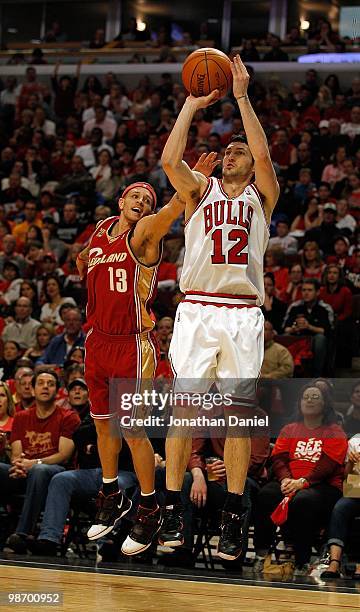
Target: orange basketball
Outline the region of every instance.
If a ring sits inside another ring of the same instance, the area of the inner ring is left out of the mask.
[[[232,75],[230,65],[230,59],[221,51],[211,48],[203,48],[195,51],[190,54],[185,61],[182,70],[182,78],[184,86],[194,97],[205,96],[212,92],[213,90],[218,89],[221,97],[226,95],[232,84]]]

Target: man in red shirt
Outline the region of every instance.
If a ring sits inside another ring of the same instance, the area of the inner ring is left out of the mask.
[[[15,415],[10,441],[11,445],[11,465],[0,463],[0,495],[5,497],[4,501],[8,504],[8,495],[14,493],[25,493],[25,498],[19,521],[15,533],[8,538],[7,545],[11,550],[20,554],[25,553],[27,549],[27,537],[34,533],[39,515],[45,504],[49,482],[54,475],[65,470],[65,466],[71,457],[75,446],[71,437],[81,422],[77,412],[56,407],[55,399],[59,386],[59,380],[55,371],[46,369],[39,369],[33,378],[33,385],[36,405],[28,410],[20,412]]]

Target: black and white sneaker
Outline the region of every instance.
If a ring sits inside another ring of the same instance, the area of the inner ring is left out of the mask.
[[[121,492],[106,496],[100,491],[96,502],[98,508],[94,523],[87,532],[87,535],[90,540],[96,540],[106,535],[111,532],[121,518],[128,513],[132,506],[132,502]]]
[[[220,558],[230,561],[237,559],[240,555],[242,550],[242,529],[243,517],[226,511],[222,511],[222,519],[220,527],[221,533],[218,545],[217,553]]]
[[[178,504],[174,505],[165,506],[163,521],[158,540],[160,545],[164,546],[175,547],[183,545],[184,541],[184,525],[183,514],[184,510],[182,504]]]
[[[151,545],[154,537],[158,532],[161,526],[162,520],[160,508],[158,506],[154,509],[150,509],[140,506],[139,505],[135,522],[129,534],[122,545],[121,552],[124,554],[129,556],[141,553],[148,549]]]

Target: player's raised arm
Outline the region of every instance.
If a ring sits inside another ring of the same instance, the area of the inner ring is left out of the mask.
[[[239,55],[235,55],[231,68],[233,77],[233,93],[238,103],[249,147],[254,160],[256,184],[259,190],[265,197],[264,206],[270,218],[272,212],[276,204],[279,194],[279,186],[271,159],[266,136],[264,131],[253,109],[247,94],[249,79],[249,75]]]
[[[157,214],[146,217],[139,221],[134,232],[133,242],[138,244],[145,240],[149,242],[158,244],[161,239],[167,234],[170,229],[173,222],[184,212],[185,206],[185,202],[176,192],[171,199]],[[202,154],[192,171],[198,173],[205,178],[211,175],[214,169],[220,162],[216,153],[212,152],[208,154]]]
[[[171,183],[178,193],[181,199],[186,201],[199,199],[206,187],[206,181],[203,175],[189,168],[188,164],[182,160],[188,137],[188,132],[195,114],[198,109],[207,107],[218,99],[218,91],[216,90],[207,96],[199,97],[188,96],[165,145],[161,159],[163,168]]]

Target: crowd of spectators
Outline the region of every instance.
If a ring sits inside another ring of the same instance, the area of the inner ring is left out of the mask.
[[[134,89],[128,91],[111,71],[101,80],[92,75],[81,83],[81,65],[75,77],[60,76],[55,66],[50,88],[38,78],[35,67],[29,66],[21,83],[11,76],[0,87],[0,328],[1,337],[0,370],[1,492],[30,495],[8,544],[12,550],[25,551],[38,532],[40,512],[46,504],[39,538],[32,545],[34,552],[55,552],[61,539],[72,493],[81,479],[85,494],[92,496],[98,488],[100,470],[88,411],[87,390],[83,378],[86,290],[76,270],[76,256],[89,240],[97,222],[117,212],[117,197],[133,181],[149,181],[157,191],[160,207],[169,201],[173,193],[160,164],[161,152],[187,94],[170,74],[163,74],[158,86],[145,75]],[[269,247],[265,256],[265,358],[261,375],[263,379],[279,379],[305,374],[318,377],[351,367],[352,357],[359,356],[359,330],[354,311],[360,288],[360,252],[358,226],[360,206],[360,79],[345,86],[334,73],[323,81],[314,70],[309,70],[288,89],[276,78],[262,84],[252,69],[248,93],[267,135],[281,190],[273,217]],[[333,505],[341,502],[342,465],[346,454],[346,437],[333,413],[331,397],[321,390],[311,401],[320,403],[317,426],[321,449],[316,456],[322,464],[294,508],[290,523],[313,510],[313,504],[326,503],[328,519]],[[161,356],[157,375],[160,380],[170,378],[170,368],[167,356],[176,307],[182,297],[178,287],[184,253],[183,219],[178,220],[167,237],[159,274],[159,293],[154,305]],[[203,152],[216,151],[220,157],[232,134],[244,131],[238,110],[231,95],[205,111],[198,111],[191,126],[184,158],[192,167]],[[309,474],[294,459],[295,449],[277,441],[271,455],[283,458],[274,465],[275,480],[270,484],[263,468],[269,460],[269,439],[254,455],[247,499],[249,512],[253,504],[269,514],[283,491],[283,479],[293,482]],[[191,466],[185,488],[191,524],[194,482],[202,500],[207,483],[202,442],[193,451],[202,455]],[[49,443],[38,417],[43,384],[54,397],[53,411],[57,434]],[[360,404],[358,386],[353,391],[344,427],[350,437],[359,433]],[[312,438],[313,418],[306,416],[300,400],[298,416],[291,423],[299,438]],[[301,543],[295,549],[297,565],[302,569],[309,561],[310,534],[302,532]],[[218,457],[217,474],[224,486],[223,446],[219,443],[209,451]],[[341,442],[335,452],[325,446],[329,427],[335,428]],[[264,526],[258,533],[259,558],[270,540],[271,529]],[[330,545],[343,548],[346,534],[336,535],[336,520]],[[311,495],[319,470],[323,489],[318,501]],[[164,460],[158,451],[158,488],[163,480]],[[191,527],[187,535],[188,561],[193,562]],[[35,441],[24,437],[29,425],[38,434]],[[215,508],[220,508],[223,490],[216,492]],[[48,374],[38,367],[55,368],[57,374]],[[30,501],[40,487],[41,492],[35,505]],[[83,478],[68,468],[84,470]],[[77,416],[67,420],[69,409]],[[77,435],[80,420],[85,429]],[[26,444],[26,460],[21,456]]]

